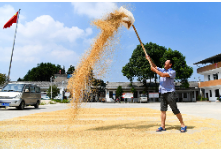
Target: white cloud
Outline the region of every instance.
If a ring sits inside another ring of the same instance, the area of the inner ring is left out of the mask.
[[[19,16],[23,18],[23,22],[19,22],[18,27],[15,44],[15,50],[13,55],[13,59],[11,71],[11,77],[15,78],[11,80],[17,80],[18,76],[22,77],[26,74],[28,70],[34,67],[41,62],[50,62],[56,64],[65,65],[66,69],[71,65],[75,65],[80,58],[81,50],[78,50],[78,47],[72,47],[74,46],[81,45],[91,41],[89,37],[93,32],[91,28],[82,29],[79,27],[74,26],[70,27],[65,26],[65,24],[56,20],[48,15],[42,15],[29,22],[25,22],[25,16]],[[1,66],[0,73],[8,73],[8,68],[11,55],[13,41],[15,29],[15,23],[11,27],[0,31],[0,62]],[[11,6],[9,5],[5,5],[0,8],[0,22],[3,26],[17,11]],[[77,42],[80,38],[82,41],[81,43]]]
[[[74,7],[74,12],[80,15],[85,15],[89,17],[90,18],[95,18],[97,19],[103,17],[107,12],[111,12],[118,8],[116,4],[117,3],[109,2],[73,2],[72,4]]]
[[[30,22],[26,22],[23,26],[23,24],[19,24],[19,28],[18,33],[23,37],[20,39],[27,39],[24,41],[26,44],[27,40],[31,43],[37,43],[42,42],[46,43],[51,42],[64,42],[68,41],[73,43],[74,42],[79,38],[85,38],[93,33],[91,28],[88,28],[85,30],[79,28],[74,26],[70,28],[64,26],[64,24],[58,21],[55,21],[51,16],[47,15],[43,15],[39,17],[38,17],[34,20]]]

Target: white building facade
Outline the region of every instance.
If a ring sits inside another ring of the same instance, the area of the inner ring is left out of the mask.
[[[219,54],[208,58],[196,63],[194,63],[194,65],[201,64],[208,64],[208,65],[201,67],[197,69],[197,73],[203,75],[204,77],[204,81],[199,83],[199,87],[204,89],[205,91],[204,95],[202,96],[209,99],[209,101],[216,101],[219,96],[220,98],[221,94],[221,54]]]

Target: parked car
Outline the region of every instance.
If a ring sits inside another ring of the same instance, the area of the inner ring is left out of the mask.
[[[142,102],[147,102],[148,100],[147,99],[147,95],[145,94],[141,94],[139,99],[139,103]]]
[[[0,92],[0,107],[5,107],[9,106],[11,107],[15,107],[19,109],[23,110],[25,106],[30,105],[34,106],[35,108],[39,108],[39,106],[41,99],[41,92],[40,87],[37,86],[32,84],[26,83],[8,83],[7,85],[3,87],[3,88]]]
[[[59,100],[63,99],[60,97],[62,96],[57,96],[55,97],[54,98],[54,99]]]
[[[46,96],[41,99],[45,100],[49,100],[51,99],[47,96]]]

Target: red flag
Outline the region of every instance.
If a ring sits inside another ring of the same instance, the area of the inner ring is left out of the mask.
[[[3,26],[3,29],[6,28],[10,27],[10,25],[11,27],[13,23],[17,23],[17,17],[18,19],[17,15],[18,17],[18,11],[7,23]]]

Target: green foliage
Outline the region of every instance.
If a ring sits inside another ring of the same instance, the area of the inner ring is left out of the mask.
[[[46,103],[45,102],[41,102],[40,105],[45,105]]]
[[[121,97],[123,92],[123,90],[121,86],[118,86],[117,90],[116,91],[116,98]]]
[[[180,83],[181,81],[181,86],[179,87],[189,88],[189,83],[187,79],[181,79]]]
[[[136,49],[134,49],[133,53],[129,61],[122,69],[122,71],[123,75],[127,77],[128,80],[132,82],[135,77],[137,77],[137,80],[140,81],[144,79],[154,78],[154,72],[151,71],[149,62],[146,60],[144,52],[141,46],[142,45],[137,45]],[[166,50],[166,48],[161,46],[159,46],[154,43],[150,42],[145,45],[144,46],[149,56],[153,59],[157,66],[163,65],[161,64],[163,63],[159,61],[160,59],[163,55]]]
[[[18,81],[22,81],[24,80],[19,77],[17,80]]]
[[[57,65],[57,66],[53,64],[49,63],[41,63],[36,65],[38,66],[36,67],[35,67],[28,71],[26,75],[25,75],[23,79],[19,78],[18,80],[25,81],[50,81],[50,77],[54,75],[54,74],[58,74],[60,69],[62,74],[65,73],[65,70],[63,66],[63,70],[60,65]]]
[[[189,87],[188,81],[187,79],[191,76],[193,72],[193,68],[187,65],[185,59],[185,57],[179,51],[175,50],[173,51],[171,48],[167,49],[165,47],[157,45],[157,44],[151,42],[144,45],[148,55],[152,58],[153,61],[158,67],[163,68],[166,60],[171,59],[174,61],[173,69],[176,70],[176,76],[175,80],[177,80],[181,82],[183,87]],[[122,72],[124,76],[126,76],[130,82],[132,82],[136,76],[138,81],[147,80],[145,79],[155,78],[155,82],[157,78],[158,78],[156,74],[150,70],[150,66],[148,61],[146,60],[145,55],[141,46],[137,45],[136,49],[134,49],[134,50],[131,57],[126,65],[122,68]]]
[[[52,104],[56,104],[56,102],[55,101],[51,101],[48,103]]]
[[[187,87],[188,86],[190,85],[187,85],[188,81],[187,79],[191,76],[193,72],[193,68],[187,65],[185,60],[185,56],[183,56],[183,54],[176,50],[173,51],[170,47],[164,54],[162,58],[161,59],[162,62],[167,61],[165,60],[172,59],[174,62],[174,64],[172,68],[173,69],[176,71],[176,76],[175,80],[177,80],[181,82],[183,86]],[[164,67],[164,64],[161,66]]]
[[[132,85],[131,92],[133,93],[137,92],[136,91],[135,87],[133,86]]]
[[[87,76],[88,76],[88,80],[90,84],[91,82],[92,86],[96,86],[96,88],[92,91],[95,93],[99,95],[100,97],[101,92],[105,92],[105,88],[106,84],[103,80],[99,79],[97,79],[94,77],[93,68],[90,67],[89,70],[89,72]]]
[[[0,72],[0,85],[1,85],[5,83],[7,79],[6,74],[1,74]]]
[[[51,86],[49,86],[49,89],[47,91],[47,96],[49,96],[51,100],[52,98],[56,97],[59,93],[60,91],[55,84],[54,86],[53,84],[52,89],[52,97],[51,99]]]
[[[53,99],[54,102],[63,103],[68,103],[71,102],[67,99],[63,99],[62,101],[57,99]]]
[[[67,71],[67,74],[73,74],[74,70],[75,72],[75,67],[71,65],[70,66]]]
[[[197,101],[208,101],[210,99],[206,98],[203,98],[202,96],[202,99],[200,95],[197,96]]]

